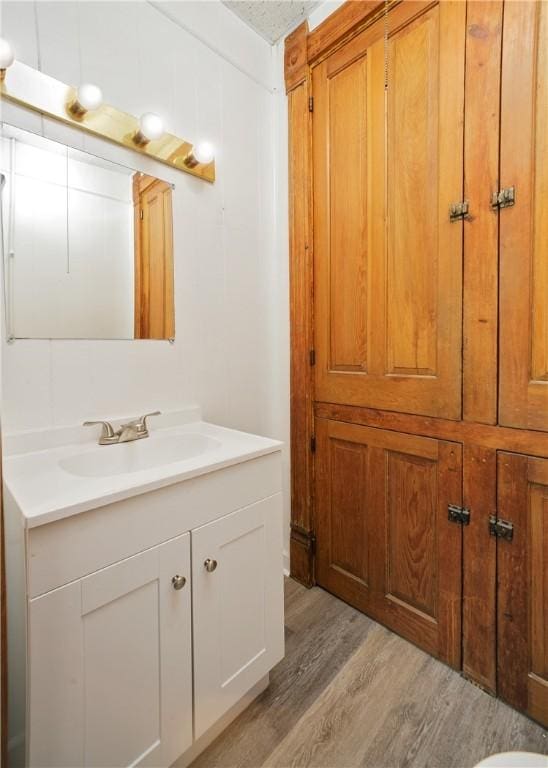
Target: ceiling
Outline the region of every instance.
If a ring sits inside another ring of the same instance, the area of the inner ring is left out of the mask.
[[[320,0],[222,0],[222,2],[256,32],[270,43],[275,43],[296,27],[303,20],[308,17],[312,10],[320,4]]]

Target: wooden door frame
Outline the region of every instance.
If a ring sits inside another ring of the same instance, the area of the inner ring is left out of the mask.
[[[289,137],[289,208],[290,298],[290,386],[291,497],[290,552],[291,576],[310,588],[314,583],[314,555],[315,545],[313,509],[314,466],[312,457],[314,434],[313,320],[313,224],[312,201],[312,125],[310,109],[312,64],[349,40],[379,18],[385,7],[385,0],[349,0],[310,33],[307,20],[285,39],[285,82],[288,101]],[[395,5],[401,0],[390,0]]]
[[[465,104],[484,105],[486,119],[465,119],[464,191],[471,205],[471,218],[464,223],[463,316],[463,413],[461,422],[385,411],[315,402],[312,352],[314,333],[313,304],[312,115],[308,110],[312,67],[385,14],[385,0],[348,0],[311,33],[305,20],[285,41],[285,78],[289,118],[289,217],[291,432],[291,534],[290,543],[291,575],[307,586],[314,585],[314,416],[460,442],[463,446],[463,503],[472,509],[471,523],[463,530],[463,673],[488,691],[496,692],[496,543],[488,532],[488,517],[496,508],[496,450],[502,450],[548,458],[548,433],[532,430],[519,430],[497,426],[498,308],[498,215],[490,209],[490,193],[498,188],[498,122],[503,0],[480,0],[467,5]],[[431,0],[388,0],[389,10],[403,1],[427,7]],[[481,242],[481,264],[476,255]]]
[[[132,191],[134,214],[134,339],[150,339],[149,318],[145,312],[149,309],[148,302],[143,302],[143,277],[146,272],[148,281],[149,264],[145,270],[143,262],[142,233],[143,223],[141,214],[143,209],[142,202],[143,196],[155,187],[165,187],[164,191],[168,193],[168,212],[169,224],[164,219],[164,227],[166,250],[165,258],[166,274],[166,310],[168,314],[164,336],[154,338],[173,339],[175,332],[174,321],[174,276],[172,194],[173,185],[155,177],[137,171],[133,176]]]

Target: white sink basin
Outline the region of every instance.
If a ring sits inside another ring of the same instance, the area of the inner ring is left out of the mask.
[[[279,451],[281,442],[203,422],[196,418],[190,421],[185,412],[181,412],[181,422],[177,424],[177,414],[170,415],[171,426],[157,427],[147,439],[101,447],[95,441],[98,437],[77,426],[13,437],[3,461],[6,489],[23,516],[25,527],[33,528],[184,481]]]
[[[222,443],[215,438],[200,433],[183,433],[175,435],[157,436],[111,446],[101,446],[94,450],[81,453],[60,459],[58,463],[61,469],[73,475],[84,477],[106,477],[137,472],[194,458],[206,452],[219,448]]]

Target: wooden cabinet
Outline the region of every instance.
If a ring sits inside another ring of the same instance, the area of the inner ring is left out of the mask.
[[[462,492],[462,450],[459,444],[344,423],[319,419],[316,424],[317,446],[316,498],[317,502],[317,582],[349,602],[455,667],[459,667],[461,652],[460,623],[462,526],[448,521],[448,504],[460,505]]]
[[[500,155],[500,173],[501,187],[515,187],[515,205],[500,211],[500,423],[509,426],[548,430],[548,213],[546,203],[548,196],[548,4],[544,2],[507,2],[505,6],[503,36]]]
[[[449,207],[463,198],[464,43],[466,10],[464,2],[429,4],[403,3],[395,12],[387,47],[382,22],[368,29],[314,67],[312,77],[313,99],[314,235],[316,394],[318,400],[458,419],[461,415],[462,299],[463,221],[450,222]]]
[[[287,39],[286,83],[290,98],[292,382],[292,489],[293,495],[292,570],[305,583],[316,582],[452,665],[483,686],[548,725],[547,689],[548,669],[547,493],[548,429],[548,2],[402,0],[394,3],[346,3],[310,33],[303,24]],[[490,519],[507,519],[515,524],[512,542],[495,527],[492,537]],[[461,508],[462,526],[447,521],[449,503]],[[461,214],[449,215],[454,203],[462,203]],[[309,103],[308,122],[302,108]]]
[[[280,551],[271,545],[273,541],[281,544],[280,517],[275,513],[280,498],[272,497],[192,531],[193,567],[195,698],[195,738],[199,737],[230,708],[283,657],[283,579],[280,567]]]
[[[32,766],[59,768],[63,766],[148,766],[169,765],[192,744],[192,676],[190,583],[176,590],[171,580],[176,574],[190,580],[190,533],[175,539],[34,599],[29,602],[29,666],[30,716],[29,762]]]
[[[526,711],[537,720],[548,726],[548,460],[501,452],[498,457],[498,519],[513,524],[512,541],[500,537],[497,545],[498,641],[498,689],[501,696],[511,704]]]

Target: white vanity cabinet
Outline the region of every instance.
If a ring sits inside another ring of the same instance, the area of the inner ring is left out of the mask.
[[[168,766],[192,744],[192,671],[190,582],[177,590],[183,579],[190,581],[190,537],[188,533],[29,601],[29,711],[30,717],[29,762],[31,766]]]
[[[8,624],[13,632],[8,644],[12,709],[10,740],[19,747],[10,753],[9,767],[49,768],[106,766],[110,768],[186,766],[267,684],[269,671],[283,656],[282,494],[279,443],[270,453],[139,494],[41,524],[25,519],[8,485],[5,496],[10,547],[8,567]],[[25,576],[16,580],[18,567],[24,562]],[[17,540],[21,541],[21,556],[17,555]]]

